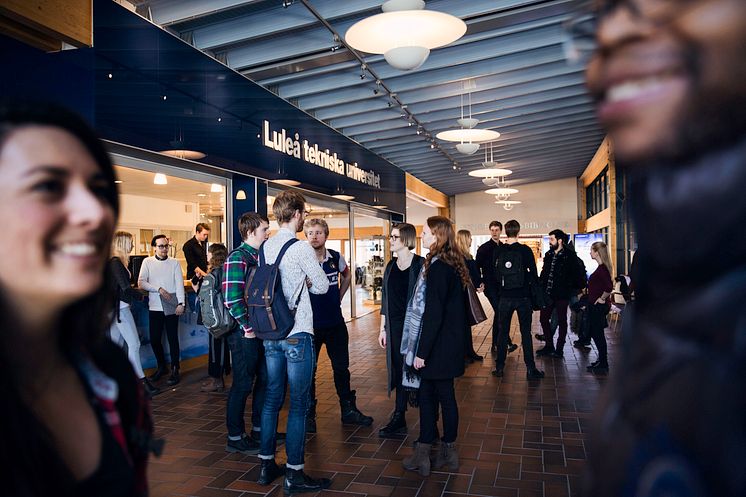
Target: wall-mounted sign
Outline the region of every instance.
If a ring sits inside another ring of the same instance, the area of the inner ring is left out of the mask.
[[[373,171],[366,171],[358,166],[357,162],[349,163],[338,157],[338,154],[327,149],[320,149],[317,143],[311,144],[306,140],[301,138],[297,132],[292,135],[282,128],[278,131],[272,130],[269,121],[263,120],[262,141],[264,146],[322,168],[379,189],[381,189],[380,176]]]

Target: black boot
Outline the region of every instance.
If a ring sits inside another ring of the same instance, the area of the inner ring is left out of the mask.
[[[151,398],[159,393],[160,393],[160,389],[156,387],[144,376],[141,380],[145,393],[147,397]]]
[[[302,469],[297,470],[286,468],[283,489],[285,494],[303,493],[310,492],[316,492],[328,488],[332,481],[326,478],[314,479],[305,474]]]
[[[312,400],[314,401],[310,401],[306,415],[306,433],[310,433],[313,434],[317,432],[316,419],[316,410],[317,400]]]
[[[277,465],[274,459],[261,459],[260,474],[257,483],[265,486],[270,484],[279,477],[285,475],[286,469]]]
[[[178,384],[180,381],[179,367],[178,366],[174,366],[173,365],[171,374],[167,380],[167,385],[172,386]]]
[[[394,411],[394,412],[388,424],[379,430],[379,437],[386,438],[398,437],[398,436],[407,434],[407,426],[405,416],[405,411]]]
[[[149,376],[149,380],[154,381],[158,381],[166,372],[166,370],[165,366],[158,365],[158,366],[155,372]]]
[[[370,426],[373,422],[373,418],[365,415],[358,410],[356,406],[356,393],[353,389],[346,398],[340,399],[341,417],[342,424],[351,424],[365,426]]]

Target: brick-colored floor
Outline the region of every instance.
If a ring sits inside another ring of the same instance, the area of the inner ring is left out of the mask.
[[[570,346],[572,334],[568,337],[564,360],[537,359],[538,368],[546,370],[546,378],[540,382],[527,382],[520,349],[509,355],[503,379],[490,376],[493,365],[488,334],[491,320],[473,329],[475,346],[486,361],[469,365],[464,376],[455,381],[460,417],[458,444],[461,458],[459,470],[454,473],[434,471],[428,479],[402,469],[400,460],[410,453],[419,428],[417,410],[408,411],[409,437],[401,440],[381,440],[377,434],[378,427],[386,423],[394,405],[385,390],[385,353],[376,343],[379,320],[377,312],[349,324],[352,385],[358,394],[358,408],[376,419],[371,427],[343,427],[339,420],[339,409],[327,356],[322,350],[318,378],[318,434],[308,437],[305,469],[312,475],[332,478],[332,487],[320,495],[416,497],[475,495],[506,497],[560,497],[578,494],[579,481],[586,455],[585,442],[588,419],[606,378],[593,376],[584,370],[596,356],[595,350],[585,355]],[[281,479],[268,488],[255,483],[258,473],[258,458],[224,452],[226,394],[203,394],[198,389],[206,374],[204,370],[187,373],[179,387],[158,396],[153,403],[157,434],[167,440],[163,457],[151,461],[149,473],[152,496],[248,497],[262,495],[282,496]],[[612,370],[618,334],[607,330]],[[519,344],[516,319],[510,335]],[[533,330],[539,332],[538,313],[534,313]],[[279,449],[278,462],[286,460],[283,449]],[[284,411],[279,426],[285,426]],[[246,422],[250,426],[250,406]],[[534,340],[535,350],[542,343]]]

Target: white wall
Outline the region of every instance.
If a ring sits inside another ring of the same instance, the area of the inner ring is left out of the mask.
[[[521,236],[542,235],[558,227],[568,233],[577,233],[578,207],[577,178],[564,179],[516,186],[520,193],[511,196],[511,200],[520,200],[522,204],[517,205],[510,211],[504,210],[502,206],[494,203],[494,196],[485,194],[483,191],[456,195],[454,218],[458,229],[469,229],[473,235],[489,235],[488,225],[493,219],[504,223],[511,219],[516,219],[521,225]]]
[[[127,194],[119,195],[121,210],[119,222],[120,226],[133,227],[148,229],[155,228],[193,231],[195,225],[199,222],[199,207],[198,203],[171,200]]]

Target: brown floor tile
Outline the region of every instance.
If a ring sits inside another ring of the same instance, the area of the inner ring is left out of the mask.
[[[378,428],[389,420],[394,400],[386,395],[385,353],[373,339],[380,320],[374,313],[349,324],[352,385],[357,391],[359,409],[376,420],[371,427],[341,426],[339,408],[327,353],[321,352],[317,377],[318,413],[318,433],[306,439],[306,468],[310,475],[332,477],[332,488],[316,494],[322,496],[446,497],[475,496],[515,497],[562,497],[578,494],[586,455],[585,440],[592,411],[607,378],[588,375],[584,367],[597,358],[595,352],[582,353],[566,345],[564,361],[537,358],[537,366],[546,371],[546,378],[540,382],[526,381],[521,350],[507,356],[504,378],[493,378],[489,372],[495,367],[490,350],[491,319],[473,329],[475,349],[485,357],[485,362],[468,365],[464,377],[455,380],[460,419],[459,436],[460,467],[457,472],[433,471],[428,479],[403,469],[400,460],[410,453],[420,431],[417,408],[407,412],[408,436],[395,440],[378,438]],[[225,453],[225,394],[209,394],[198,392],[205,370],[185,372],[182,383],[154,398],[153,407],[157,435],[167,440],[163,457],[151,460],[149,471],[151,494],[155,497],[225,497],[282,496],[281,479],[266,488],[255,483],[259,470],[257,457]],[[617,347],[617,335],[607,331],[612,367]],[[511,332],[514,342],[521,343],[515,320]],[[286,460],[282,446],[277,453],[278,464]],[[280,425],[283,432],[288,413],[281,412]],[[534,315],[533,332],[539,332],[538,315]],[[247,427],[250,427],[250,397],[247,407]],[[542,345],[534,340],[534,351]]]

